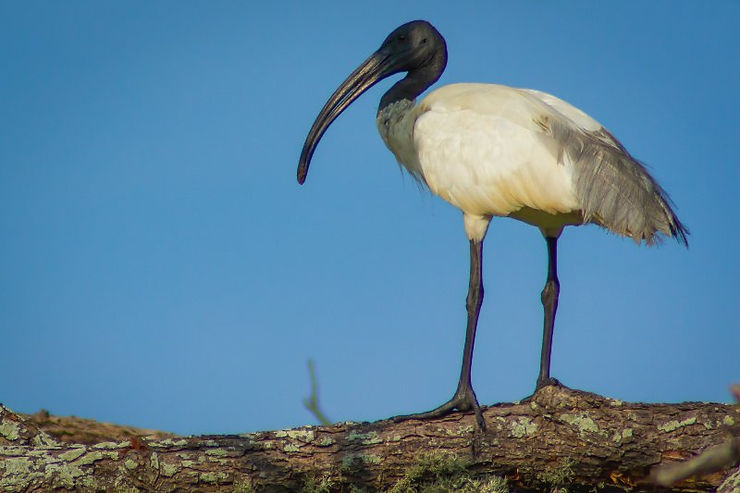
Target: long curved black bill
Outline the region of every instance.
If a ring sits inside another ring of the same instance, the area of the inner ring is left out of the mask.
[[[305,182],[312,156],[322,136],[333,121],[357,98],[376,83],[388,76],[393,75],[391,57],[376,51],[356,69],[339,87],[332,95],[319,113],[308,134],[301,153],[297,175],[298,181],[301,185]]]

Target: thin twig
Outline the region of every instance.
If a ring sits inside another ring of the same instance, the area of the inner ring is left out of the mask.
[[[332,424],[332,422],[320,408],[318,400],[318,385],[316,376],[315,367],[313,360],[309,359],[307,363],[309,371],[311,386],[311,393],[309,397],[303,399],[303,403],[307,410],[317,418],[321,425],[327,426]]]

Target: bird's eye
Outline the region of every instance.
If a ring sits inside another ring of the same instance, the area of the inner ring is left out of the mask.
[[[406,36],[402,35],[401,34],[398,38],[399,41],[404,41],[406,40]]]
[[[421,42],[423,44],[425,44],[427,42],[427,38],[423,38]]]

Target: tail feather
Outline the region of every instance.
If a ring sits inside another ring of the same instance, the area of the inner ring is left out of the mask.
[[[649,246],[662,240],[660,234],[675,238],[678,242],[688,246],[687,236],[690,232],[681,222],[673,210],[669,196],[648,172],[643,164],[631,156],[624,146],[603,127],[596,131],[585,131],[571,126],[564,122],[552,121],[549,126],[553,136],[563,147],[563,159],[568,159],[573,163],[576,193],[580,202],[585,222],[594,222],[616,233],[631,237],[639,244],[644,240]]]

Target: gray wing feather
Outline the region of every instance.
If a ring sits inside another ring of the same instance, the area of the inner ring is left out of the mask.
[[[559,157],[561,161],[567,157],[574,166],[575,189],[584,217],[584,222],[594,222],[614,232],[631,237],[638,243],[644,240],[649,245],[661,240],[660,233],[675,239],[688,247],[687,237],[689,233],[673,211],[670,198],[641,163],[631,156],[622,144],[603,127],[596,130],[583,130],[559,113],[536,121],[560,146]]]

